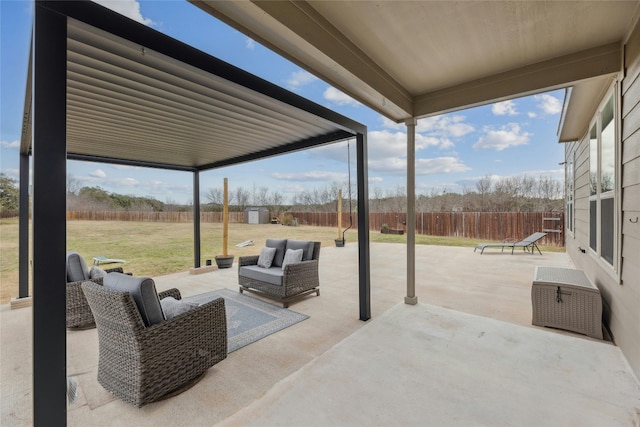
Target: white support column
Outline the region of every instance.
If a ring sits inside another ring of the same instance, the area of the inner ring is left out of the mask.
[[[406,221],[407,243],[407,295],[405,298],[405,304],[415,305],[418,301],[415,291],[415,195],[415,129],[417,121],[415,117],[405,121],[407,129],[407,210]]]

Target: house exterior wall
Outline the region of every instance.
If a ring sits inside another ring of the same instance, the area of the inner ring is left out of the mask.
[[[620,347],[637,377],[640,378],[640,220],[640,134],[640,28],[638,24],[625,44],[624,66],[614,90],[618,101],[616,108],[617,144],[616,165],[617,170],[616,213],[616,252],[613,268],[589,248],[590,221],[589,204],[589,129],[585,129],[583,138],[579,141],[566,144],[565,153],[567,164],[573,162],[575,193],[575,221],[573,233],[568,229],[566,235],[566,248],[576,267],[584,271],[599,288],[604,302],[603,321],[610,331],[616,344]]]

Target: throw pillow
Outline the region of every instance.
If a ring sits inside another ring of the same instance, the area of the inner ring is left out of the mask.
[[[92,266],[92,267],[89,274],[90,275],[90,279],[101,278],[105,277],[108,274],[104,270],[96,266]]]
[[[276,248],[263,247],[260,255],[257,262],[257,266],[264,268],[270,268],[273,262],[274,257],[276,253]]]
[[[190,302],[181,300],[177,300],[172,297],[166,297],[159,301],[167,321],[181,314],[185,313],[194,308],[199,306],[194,302]]]
[[[282,269],[284,270],[287,264],[300,262],[302,260],[303,250],[301,249],[294,250],[290,249],[288,249],[285,254],[284,261],[283,259],[282,265]]]

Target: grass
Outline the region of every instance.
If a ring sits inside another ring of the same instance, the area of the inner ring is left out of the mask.
[[[68,221],[67,226],[67,249],[78,251],[90,265],[94,256],[103,256],[126,259],[125,270],[139,276],[157,276],[187,270],[193,266],[193,225],[189,223],[169,223],[102,221]],[[260,225],[231,223],[229,227],[229,253],[238,256],[258,254],[266,239],[271,237],[321,241],[323,247],[333,246],[338,231],[334,228],[309,226],[287,227],[279,225],[265,224]],[[0,304],[5,304],[18,295],[18,219],[0,219]],[[222,254],[222,224],[202,223],[201,228],[201,263]],[[473,247],[477,244],[478,240],[455,237],[443,237],[416,235],[416,244]],[[397,243],[406,243],[407,236],[386,234],[371,231],[370,242]],[[357,231],[351,230],[346,233],[346,243],[357,241]],[[252,239],[255,245],[238,248],[234,245]],[[547,251],[565,251],[559,247],[543,247]]]

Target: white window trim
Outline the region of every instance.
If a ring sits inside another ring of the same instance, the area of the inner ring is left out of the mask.
[[[572,143],[568,153],[567,152],[565,177],[568,175],[567,171],[571,171],[570,181],[571,186],[569,192],[565,196],[565,234],[575,239],[575,226],[576,180],[576,170],[575,163],[577,147],[576,143]],[[567,191],[567,185],[565,182],[565,191]],[[571,200],[571,204],[569,204],[569,199]]]
[[[597,124],[598,148],[598,183],[600,182],[601,142],[601,124],[600,117],[604,107],[613,94],[614,101],[614,113],[615,135],[614,149],[615,179],[615,183],[614,190],[593,196],[588,197],[589,203],[595,196],[597,199],[597,215],[596,230],[597,240],[597,252],[591,248],[588,240],[589,253],[596,263],[617,282],[621,284],[620,268],[622,247],[622,243],[620,226],[621,222],[621,166],[620,162],[621,148],[621,132],[622,124],[621,115],[620,86],[617,80],[615,80],[601,101],[588,128],[586,140],[590,141],[590,132],[594,124]],[[600,203],[602,199],[610,198],[614,196],[614,224],[613,226],[614,244],[613,264],[608,262],[601,256],[601,223],[600,219],[601,211]]]

